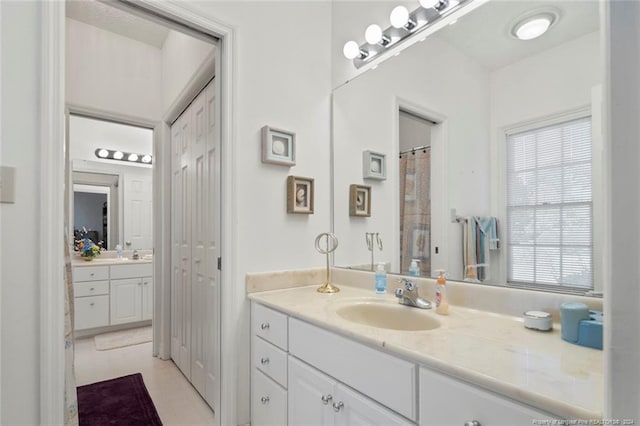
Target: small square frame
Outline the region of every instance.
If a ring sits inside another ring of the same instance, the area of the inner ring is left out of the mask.
[[[287,213],[298,214],[314,214],[314,179],[310,178],[295,176],[287,176]]]
[[[262,162],[280,165],[290,167],[295,165],[296,143],[296,137],[295,133],[286,130],[278,129],[266,125],[261,129],[262,151]]]
[[[371,186],[353,184],[350,185],[349,208],[349,216],[370,217],[371,215]]]
[[[365,179],[386,180],[386,158],[385,154],[375,152],[367,150],[363,151],[363,178]]]

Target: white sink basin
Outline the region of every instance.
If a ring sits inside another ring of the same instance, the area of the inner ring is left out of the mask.
[[[349,321],[374,327],[396,330],[409,331],[422,331],[431,330],[440,327],[440,322],[424,310],[403,305],[397,304],[383,303],[372,301],[356,302],[339,307],[335,312],[342,318]]]

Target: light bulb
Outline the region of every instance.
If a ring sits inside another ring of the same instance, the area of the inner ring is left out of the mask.
[[[424,8],[434,8],[439,2],[439,0],[420,0],[420,5]]]
[[[365,32],[365,40],[370,44],[375,44],[381,41],[382,39],[382,31],[381,27],[375,24],[373,24],[368,26]]]
[[[106,149],[100,149],[98,152],[98,157],[103,158],[104,158],[108,157],[109,153]]]
[[[359,56],[360,52],[360,49],[356,41],[349,41],[347,42],[346,42],[343,48],[343,52],[344,56],[348,59],[353,59]]]
[[[115,153],[114,151],[113,157],[114,159],[121,160],[123,157],[123,153],[120,151],[116,151]]]
[[[151,156],[149,155],[144,155],[142,158],[142,162],[147,164],[151,162]]]
[[[133,153],[128,156],[128,161],[135,162],[138,160],[138,155],[134,153]]]
[[[546,17],[538,17],[521,23],[515,28],[514,33],[516,37],[522,40],[530,40],[539,37],[547,31],[551,24],[550,18]]]
[[[402,28],[408,23],[409,19],[409,12],[407,8],[403,6],[396,6],[392,11],[390,15],[390,22],[393,27],[398,28]]]

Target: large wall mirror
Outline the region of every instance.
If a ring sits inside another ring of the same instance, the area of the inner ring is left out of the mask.
[[[602,61],[598,1],[507,1],[491,0],[449,25],[334,90],[333,115],[334,231],[341,243],[335,255],[335,266],[370,269],[373,263],[384,262],[389,272],[408,274],[412,259],[417,260],[420,276],[436,276],[439,269],[446,270],[450,280],[502,285],[509,284],[565,291],[601,290],[603,229],[601,108]],[[551,15],[555,21],[544,35],[530,40],[518,40],[511,31],[520,20],[538,13]],[[349,216],[349,187],[353,184],[371,186],[371,216],[365,217]],[[367,156],[366,151],[384,156],[385,178],[371,178]],[[367,244],[367,235],[377,235],[383,244]],[[356,2],[363,14],[367,12],[367,2]],[[344,17],[335,18],[337,25],[349,23]]]
[[[137,154],[139,159],[146,155],[151,155],[153,144],[153,131],[150,129],[71,114],[69,118],[69,150],[71,162],[73,195],[70,199],[70,220],[72,237],[75,241],[81,236],[90,238],[96,243],[108,250],[115,250],[117,245],[121,245],[124,250],[153,249],[152,226],[152,160],[147,164],[137,161],[128,161],[126,154]],[[100,158],[99,149],[123,153],[121,159]]]

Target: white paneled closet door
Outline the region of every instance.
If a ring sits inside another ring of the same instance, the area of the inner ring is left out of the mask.
[[[182,162],[182,154],[174,150],[176,164],[180,158],[181,169],[174,167],[174,200],[178,203],[184,199],[181,194],[190,194],[183,207],[174,205],[174,248],[182,254],[179,260],[174,255],[174,278],[177,296],[172,301],[172,355],[176,352],[175,361],[210,406],[216,409],[220,396],[220,358],[219,271],[218,266],[220,226],[220,173],[219,140],[217,128],[217,112],[214,80],[201,92],[172,127],[172,134],[178,146],[180,138],[188,137],[188,161]],[[187,287],[191,290],[188,295],[178,289]],[[180,281],[183,277],[190,277],[190,282]],[[190,123],[189,130],[185,131],[185,121]],[[189,296],[189,304],[184,300]],[[186,168],[187,173],[180,172]]]
[[[191,115],[187,109],[172,126],[172,149],[173,155],[172,166],[172,258],[171,309],[171,357],[187,378],[191,378],[191,219],[192,214],[191,201],[191,152],[192,136]]]

